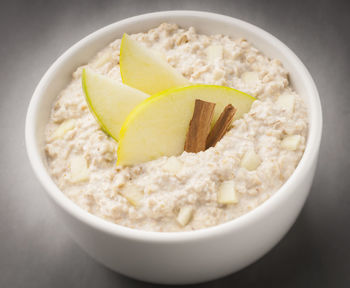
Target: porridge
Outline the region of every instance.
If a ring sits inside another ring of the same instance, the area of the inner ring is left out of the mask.
[[[248,112],[234,121],[225,135],[215,146],[197,153],[184,152],[179,155],[163,157],[147,162],[126,166],[116,165],[118,143],[104,132],[89,109],[82,87],[82,72],[85,67],[116,82],[122,82],[119,63],[121,39],[117,39],[102,50],[86,65],[78,68],[73,74],[73,80],[58,96],[53,105],[49,122],[46,128],[46,144],[45,149],[50,174],[63,193],[83,209],[106,220],[128,227],[151,231],[189,231],[217,225],[232,220],[254,209],[275,193],[294,171],[304,152],[308,128],[306,107],[303,101],[290,85],[287,72],[279,60],[266,57],[245,39],[235,39],[222,35],[205,35],[197,33],[194,28],[181,28],[174,24],[165,24],[146,32],[130,35],[132,39],[155,51],[190,82],[219,85],[235,88],[256,98]],[[226,191],[231,191],[228,200]]]

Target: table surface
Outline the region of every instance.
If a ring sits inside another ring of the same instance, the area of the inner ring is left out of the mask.
[[[257,25],[276,36],[290,47],[307,66],[319,89],[324,115],[324,130],[318,167],[310,195],[296,223],[280,243],[270,252],[256,263],[243,270],[222,279],[199,285],[201,287],[350,287],[350,228],[350,191],[349,162],[350,125],[349,35],[350,19],[348,15],[350,5],[345,1],[253,1],[249,0],[231,1],[95,1],[91,0],[77,1],[0,1],[0,34],[1,38],[0,53],[0,123],[2,139],[0,153],[0,287],[154,287],[150,285],[130,279],[104,268],[84,253],[69,236],[51,209],[47,199],[29,164],[25,149],[24,136],[24,125],[26,110],[34,88],[44,73],[55,59],[78,40],[101,27],[127,17],[154,11],[184,9],[209,11],[233,16]]]

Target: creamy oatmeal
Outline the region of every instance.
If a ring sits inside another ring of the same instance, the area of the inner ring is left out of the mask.
[[[183,153],[176,157],[163,157],[156,160],[128,167],[116,167],[117,143],[103,132],[88,108],[81,85],[82,68],[87,67],[120,82],[119,55],[121,40],[117,39],[100,52],[86,66],[80,67],[74,72],[72,82],[57,96],[46,131],[46,151],[49,171],[59,188],[75,203],[92,214],[118,224],[138,229],[154,231],[182,231],[193,230],[220,224],[243,215],[267,200],[293,173],[304,151],[308,128],[306,107],[300,96],[292,88],[288,79],[288,73],[277,59],[269,59],[244,39],[233,39],[227,36],[198,34],[194,28],[180,28],[174,24],[163,24],[145,33],[134,34],[130,36],[156,51],[191,82],[229,86],[257,97],[250,110],[242,118],[233,122],[232,127],[216,146],[199,153]],[[227,189],[235,190],[234,198],[231,204],[223,204],[220,194]]]

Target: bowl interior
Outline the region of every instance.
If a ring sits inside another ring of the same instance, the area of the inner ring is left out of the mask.
[[[64,53],[48,70],[37,87],[32,98],[28,111],[26,123],[26,141],[29,158],[38,178],[52,197],[76,216],[84,220],[95,222],[96,225],[106,225],[101,223],[105,221],[91,215],[79,208],[64,196],[51,179],[46,168],[46,158],[44,152],[44,134],[45,126],[48,121],[52,103],[59,93],[69,82],[72,74],[78,66],[85,64],[101,49],[113,40],[121,37],[123,33],[134,33],[147,30],[164,22],[172,22],[184,27],[194,26],[199,33],[210,34],[223,34],[235,37],[244,37],[265,54],[270,57],[280,59],[285,67],[289,71],[292,84],[294,88],[303,98],[309,110],[309,132],[307,146],[302,159],[293,175],[287,182],[291,180],[302,169],[304,158],[317,156],[312,149],[317,150],[320,141],[322,121],[321,108],[316,88],[312,79],[305,67],[290,49],[270,34],[250,24],[230,17],[205,12],[183,11],[170,11],[147,14],[126,19],[103,28],[81,40]],[[272,200],[272,198],[253,211],[231,222],[232,223],[253,213]],[[125,229],[118,225],[112,224],[109,229]],[[186,233],[196,233],[197,231]]]

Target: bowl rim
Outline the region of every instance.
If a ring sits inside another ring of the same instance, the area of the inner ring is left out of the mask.
[[[134,241],[170,243],[196,241],[206,238],[216,237],[223,234],[232,233],[252,224],[278,206],[293,190],[302,178],[304,173],[311,169],[314,161],[317,157],[322,135],[322,112],[320,98],[315,84],[309,72],[299,58],[283,43],[274,36],[257,26],[230,16],[208,12],[188,10],[174,10],[170,11],[161,11],[143,14],[127,18],[108,25],[88,35],[65,51],[49,68],[41,79],[34,92],[28,108],[25,125],[25,139],[28,158],[39,181],[54,202],[64,211],[81,222],[101,232]],[[303,156],[290,178],[266,201],[246,214],[227,222],[214,226],[191,231],[167,232],[145,231],[127,227],[107,221],[84,210],[68,198],[55,184],[45,167],[35,135],[39,102],[45,97],[43,92],[51,76],[62,61],[70,56],[73,52],[81,49],[86,43],[91,41],[100,34],[108,34],[119,26],[131,24],[135,22],[159,18],[164,18],[164,16],[171,17],[195,16],[199,18],[204,18],[210,21],[217,21],[224,22],[229,25],[238,26],[253,33],[262,36],[284,54],[291,58],[299,72],[306,81],[307,89],[311,92],[309,96],[313,105],[308,108],[309,123],[308,138]]]

